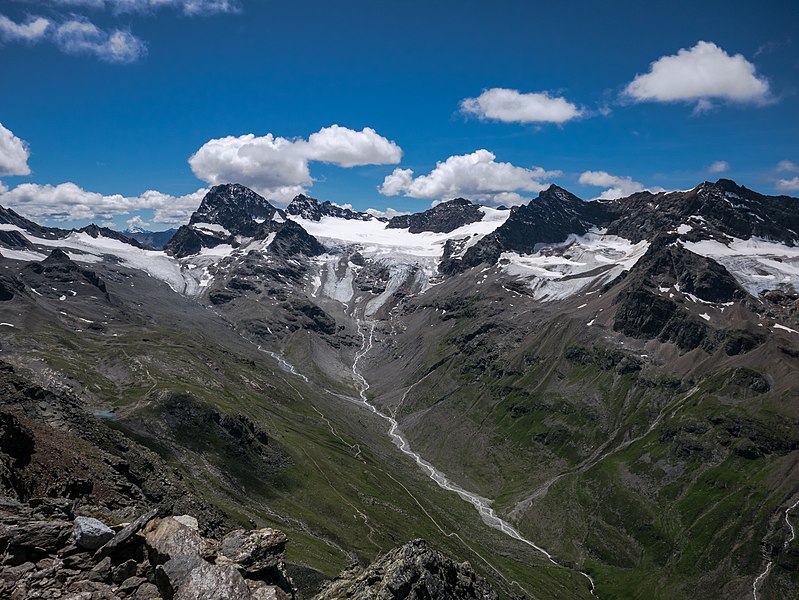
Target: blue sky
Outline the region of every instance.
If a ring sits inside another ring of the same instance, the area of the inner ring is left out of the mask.
[[[283,201],[300,188],[316,197],[360,208],[419,210],[456,194],[496,204],[524,202],[550,183],[557,183],[587,199],[642,188],[687,189],[706,179],[728,177],[761,192],[799,195],[799,2],[674,2],[649,5],[638,2],[339,2],[216,0],[168,0],[156,8],[151,0],[0,0],[0,60],[3,84],[0,113],[7,140],[0,144],[0,202],[41,221],[69,226],[95,221],[122,227],[137,214],[155,230],[180,222],[210,184],[235,179]],[[706,66],[713,72],[694,85],[686,80]],[[276,150],[266,134],[286,139]]]

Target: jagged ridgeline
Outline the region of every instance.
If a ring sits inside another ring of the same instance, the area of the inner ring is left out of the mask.
[[[679,192],[641,193],[613,201],[585,201],[554,185],[523,206],[489,208],[459,197],[418,214],[385,217],[302,196],[281,208],[240,184],[214,186],[185,225],[170,233],[118,232],[92,225],[69,231],[40,225],[0,207],[0,531],[3,597],[158,598],[224,598],[799,598],[799,392],[799,198],[764,196],[726,179]]]

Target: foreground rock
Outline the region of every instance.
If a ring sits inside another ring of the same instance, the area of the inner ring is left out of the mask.
[[[5,550],[0,570],[0,598],[19,600],[30,598],[65,598],[93,600],[116,599],[152,600],[159,599],[174,600],[292,600],[297,593],[285,570],[285,552],[286,536],[280,531],[269,529],[253,531],[235,530],[223,539],[224,554],[217,551],[220,542],[202,537],[193,516],[155,518],[156,510],[151,510],[127,525],[112,528],[98,519],[82,516],[72,518],[70,503],[49,499],[36,499],[26,504],[0,496],[0,544]]]
[[[75,543],[80,547],[87,550],[96,550],[104,545],[114,537],[114,531],[102,522],[95,518],[78,516],[74,522],[74,533]]]
[[[496,600],[498,596],[484,579],[477,575],[468,563],[458,564],[429,547],[424,540],[417,539],[389,552],[367,568],[343,574],[331,583],[317,596],[315,600],[331,600],[345,598],[356,600],[394,600],[398,599],[417,600],[429,599],[446,600]]]

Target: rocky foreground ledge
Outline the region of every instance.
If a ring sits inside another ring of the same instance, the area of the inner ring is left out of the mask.
[[[196,519],[190,515],[158,517],[156,508],[127,523],[110,526],[97,518],[73,515],[71,500],[41,498],[24,503],[0,496],[0,592],[0,597],[12,600],[37,599],[95,600],[129,599],[140,600],[297,600],[301,598],[285,568],[286,534],[276,529],[232,530],[218,540],[202,536]],[[353,567],[323,587],[316,600],[347,598],[362,600],[470,599],[496,600],[497,593],[465,563],[458,564],[430,548],[423,540],[415,540],[380,557],[368,568]]]

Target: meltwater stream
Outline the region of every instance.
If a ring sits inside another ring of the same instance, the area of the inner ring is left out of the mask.
[[[396,419],[380,411],[368,401],[366,394],[370,386],[358,369],[358,364],[372,348],[375,323],[371,323],[368,337],[363,331],[361,321],[357,320],[358,328],[363,341],[360,351],[356,353],[352,368],[352,372],[358,384],[360,404],[390,424],[388,435],[401,452],[414,459],[418,466],[441,488],[454,493],[475,507],[486,525],[498,530],[510,537],[526,544],[545,556],[552,564],[564,568],[571,568],[556,561],[554,557],[542,547],[527,539],[516,529],[497,515],[491,507],[491,500],[468,491],[449,480],[445,474],[436,468],[411,449],[407,440],[400,431]],[[587,573],[575,569],[590,582],[590,594],[596,597],[594,580]]]

